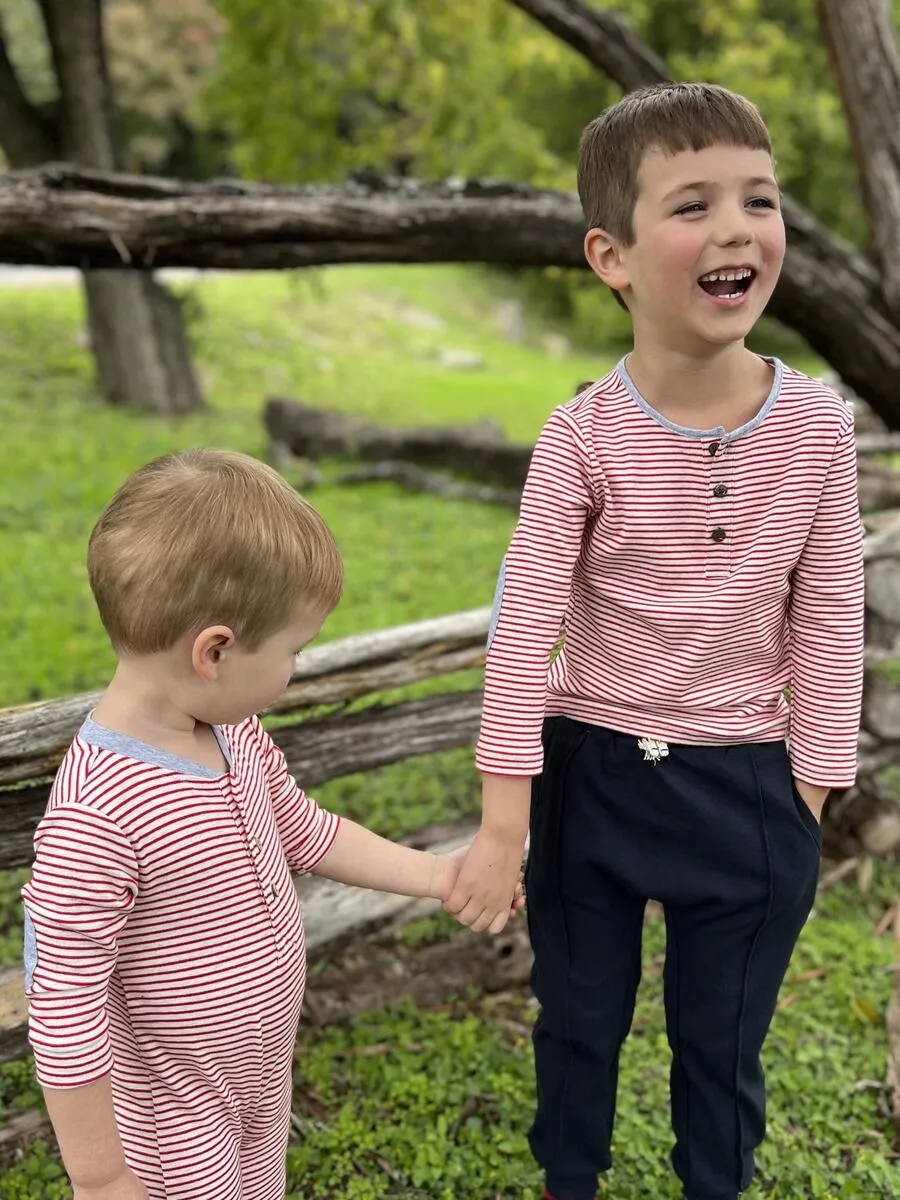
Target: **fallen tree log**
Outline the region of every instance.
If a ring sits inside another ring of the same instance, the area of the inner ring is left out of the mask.
[[[373,465],[342,473],[334,482],[356,484],[369,481],[392,480],[411,490],[425,491],[457,498],[516,507],[527,473],[533,448],[506,442],[500,429],[490,421],[458,427],[385,427],[372,425],[351,416],[316,408],[288,398],[268,398],[263,415],[272,457],[285,467],[292,457],[312,461],[332,456],[357,457]],[[900,452],[900,433],[866,432],[857,435],[860,504],[864,513],[900,505],[900,471],[864,461],[871,456]],[[428,471],[430,467],[479,482],[468,486]]]
[[[370,175],[335,187],[279,188],[230,180],[201,184],[100,172],[56,164],[0,177],[0,261],[55,266],[155,269],[172,265],[231,270],[292,268],[337,263],[483,262],[520,266],[559,266],[583,269],[583,215],[575,194],[536,190],[525,185],[470,181],[429,184]],[[771,315],[799,333],[892,429],[900,427],[900,328],[889,315],[878,270],[872,260],[826,230],[811,214],[786,197],[783,208],[789,243],[783,271],[769,307]],[[665,78],[665,70],[618,18],[566,0],[516,2],[626,87]]]
[[[460,427],[432,427],[394,428],[371,425],[351,416],[315,408],[291,399],[271,397],[266,401],[263,417],[267,435],[277,451],[284,447],[295,457],[314,460],[334,455],[347,455],[369,461],[411,462],[420,467],[450,471],[485,485],[492,484],[518,490],[523,486],[532,454],[532,447],[507,443],[499,427],[489,421]]]
[[[427,471],[412,463],[387,460],[341,472],[331,483],[335,486],[341,487],[377,482],[392,482],[410,492],[437,495],[447,499],[496,505],[518,509],[522,491],[516,488],[499,488],[484,484],[462,482],[446,474]],[[307,492],[312,489],[308,482],[303,490]]]

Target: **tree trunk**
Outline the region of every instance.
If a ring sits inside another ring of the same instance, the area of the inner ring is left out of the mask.
[[[836,76],[851,137],[882,280],[882,290],[895,319],[900,318],[900,131],[897,124],[900,111],[900,62],[890,0],[818,0],[820,22]]]
[[[83,276],[91,342],[96,361],[100,388],[109,403],[162,413],[177,414],[197,410],[203,402],[194,372],[179,303],[146,272],[85,271]],[[71,162],[111,171],[118,165],[113,111],[103,41],[101,0],[40,0],[61,98],[60,132],[62,156]]]

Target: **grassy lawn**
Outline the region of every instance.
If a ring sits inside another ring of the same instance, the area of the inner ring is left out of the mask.
[[[532,440],[552,406],[569,398],[576,383],[606,371],[618,355],[543,346],[544,325],[528,321],[524,343],[509,342],[498,327],[498,307],[515,295],[514,284],[460,268],[341,268],[297,276],[212,277],[185,289],[208,408],[181,422],[105,409],[93,395],[78,292],[64,288],[0,291],[0,426],[4,434],[0,480],[0,643],[4,648],[0,706],[101,687],[113,661],[92,608],[83,562],[87,535],[101,507],[125,475],[150,457],[174,448],[206,443],[265,454],[261,409],[267,394],[290,395],[385,423],[454,423],[491,416],[513,440]],[[525,993],[491,999],[477,996],[435,1013],[400,1006],[324,1032],[303,1031],[297,1052],[302,1139],[290,1152],[291,1196],[349,1200],[525,1197],[534,1194],[536,1176],[524,1142],[531,1102],[530,1001]],[[886,904],[900,892],[900,870],[882,868],[866,904],[848,881],[823,898],[805,932],[766,1053],[771,1080],[771,1133],[751,1200],[887,1198],[899,1191],[880,1090],[886,1052],[883,1017],[890,990],[891,943],[871,933]],[[514,518],[510,511],[407,494],[387,484],[344,490],[323,484],[310,497],[334,528],[348,561],[346,600],[325,627],[325,638],[487,604]],[[642,997],[623,1066],[617,1165],[609,1183],[616,1200],[675,1197],[667,1171],[666,1052],[660,1000],[661,926],[648,926]],[[468,750],[390,767],[318,789],[320,799],[390,835],[477,809],[476,782]],[[0,1176],[0,1200],[52,1200],[67,1195],[53,1157],[37,1147],[24,1164]],[[20,956],[18,890],[23,874],[0,875],[0,964]],[[35,1101],[30,1065],[0,1067],[0,1116]],[[468,371],[440,366],[437,355],[450,349],[479,354],[484,365]],[[818,366],[807,355],[790,353],[790,362],[807,371]]]

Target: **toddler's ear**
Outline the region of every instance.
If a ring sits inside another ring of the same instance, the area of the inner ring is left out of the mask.
[[[204,629],[194,637],[191,647],[191,664],[195,673],[204,681],[213,682],[218,676],[218,672],[225,652],[236,643],[233,632],[229,627],[218,625]]]

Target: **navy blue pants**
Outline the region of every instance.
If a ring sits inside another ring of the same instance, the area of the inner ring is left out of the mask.
[[[641,969],[641,941],[645,902],[653,898],[664,905],[667,935],[664,992],[668,1038],[672,1053],[670,1086],[674,1147],[671,1158],[686,1200],[733,1200],[750,1185],[755,1151],[765,1134],[765,1096],[760,1054],[794,945],[814,901],[821,846],[819,824],[794,788],[785,744],[777,741],[719,747],[674,745],[658,763],[646,762],[635,738],[564,718],[545,722],[545,766],[533,789],[530,852],[526,876],[529,929],[535,957],[533,988],[542,1009],[533,1034],[537,1081],[537,1111],[529,1142],[557,1200],[593,1200],[600,1174],[610,1168],[619,1050],[630,1028]]]

